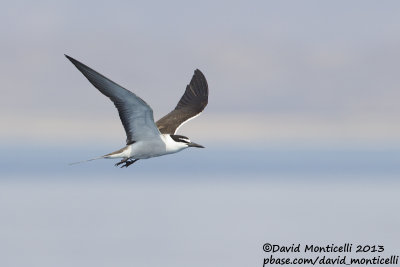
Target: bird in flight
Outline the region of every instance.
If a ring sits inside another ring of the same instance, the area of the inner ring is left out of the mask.
[[[188,137],[175,134],[181,125],[199,115],[204,109],[208,102],[208,84],[203,74],[200,70],[196,69],[193,76],[184,93],[174,110],[156,122],[154,120],[152,108],[143,100],[132,92],[122,87],[89,67],[67,55],[65,55],[89,81],[89,82],[112,101],[117,109],[127,137],[126,142],[126,146],[116,151],[87,161],[98,159],[122,158],[123,159],[114,166],[128,167],[139,159],[145,159],[178,152],[186,148],[191,147],[204,148],[204,147],[191,141]]]

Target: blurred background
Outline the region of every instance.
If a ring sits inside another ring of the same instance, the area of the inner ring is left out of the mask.
[[[294,243],[323,245],[347,242],[364,245],[384,244],[385,253],[362,255],[366,257],[400,254],[399,176],[400,172],[399,70],[400,64],[400,3],[396,1],[207,1],[182,1],[12,1],[3,2],[0,19],[1,43],[0,90],[0,266],[262,266],[263,258],[271,255],[262,251],[263,243],[290,245]],[[96,90],[63,55],[74,57],[142,97],[154,110],[156,120],[174,108],[197,67],[206,75],[210,89],[209,104],[202,115],[179,129],[180,133],[203,145],[207,149],[189,149],[174,155],[139,161],[127,169],[115,168],[113,160],[102,160],[71,166],[67,163],[91,158],[114,151],[125,145],[125,134],[113,104]],[[315,254],[298,254],[307,257]]]

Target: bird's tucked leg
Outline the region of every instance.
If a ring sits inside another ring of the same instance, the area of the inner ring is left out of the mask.
[[[124,163],[130,159],[128,158],[126,158],[124,159],[119,162],[115,164],[116,167],[123,163]]]
[[[140,159],[134,159],[136,160],[129,159],[131,160],[126,161],[124,165],[121,166],[121,168],[123,167],[127,167],[126,168],[137,161],[138,160]]]
[[[126,168],[137,161],[138,160],[140,159],[133,159],[135,160],[129,159],[128,159],[124,161],[125,164],[121,166],[121,168],[125,167]]]

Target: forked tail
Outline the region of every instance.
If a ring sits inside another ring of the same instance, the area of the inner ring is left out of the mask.
[[[102,156],[98,157],[90,159],[77,162],[69,163],[70,167],[72,165],[74,165],[82,163],[91,161],[105,158],[105,156]]]
[[[127,147],[125,147],[121,149],[111,153],[98,157],[91,159],[81,161],[77,162],[71,163],[68,165],[73,165],[77,164],[91,161],[99,159],[119,158],[122,158],[127,159],[128,157],[126,154]]]

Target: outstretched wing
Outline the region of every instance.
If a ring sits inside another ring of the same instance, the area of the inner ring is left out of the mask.
[[[189,120],[199,115],[203,111],[206,106],[208,102],[208,85],[205,77],[200,70],[196,69],[192,78],[183,95],[175,108],[175,109],[159,120],[158,120],[156,124],[160,132],[164,134],[173,134],[177,131],[180,126]]]
[[[147,103],[130,91],[122,87],[89,67],[74,59],[66,55],[65,55],[78,69],[101,93],[110,98],[118,110],[119,115],[127,136],[127,144],[130,144],[136,141],[150,139],[157,137],[161,134],[154,122],[153,111]]]

